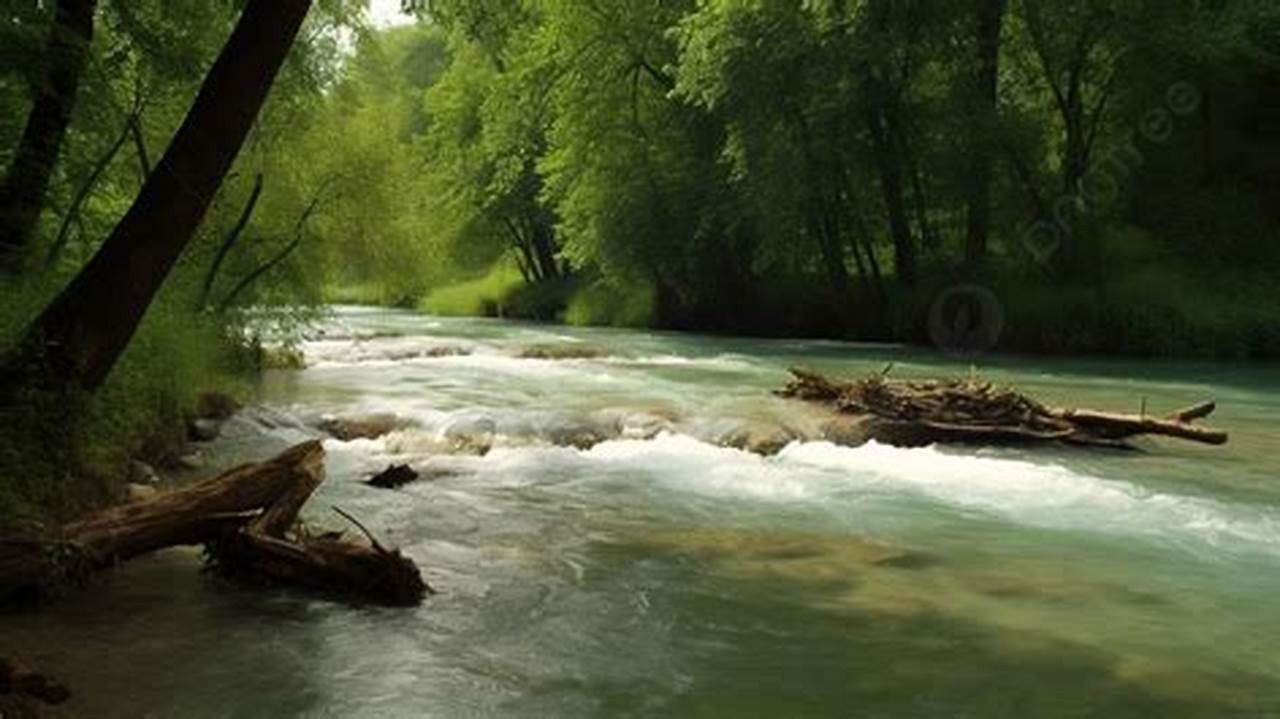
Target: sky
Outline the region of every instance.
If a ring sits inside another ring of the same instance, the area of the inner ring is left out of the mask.
[[[374,24],[379,27],[384,27],[412,22],[412,18],[404,15],[399,12],[401,0],[370,0],[370,16]]]

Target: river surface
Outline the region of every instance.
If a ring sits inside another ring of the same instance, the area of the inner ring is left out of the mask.
[[[439,594],[413,610],[354,607],[288,591],[238,587],[199,572],[198,550],[174,550],[128,564],[86,591],[39,613],[0,619],[0,646],[72,685],[77,697],[57,716],[114,717],[1280,717],[1280,372],[1273,366],[953,357],[894,347],[576,329],[341,307],[304,346],[308,370],[270,373],[258,389],[260,405],[241,412],[203,452],[211,472],[320,435],[314,425],[323,417],[392,412],[416,425],[377,440],[326,441],[328,480],[305,511],[311,523],[340,529],[336,504],[417,560]],[[850,448],[802,439],[769,458],[730,447],[750,435],[812,437],[823,420],[819,410],[771,396],[792,364],[857,376],[890,364],[896,377],[979,374],[1057,403],[1126,411],[1166,412],[1212,396],[1221,406],[1211,422],[1233,433],[1225,449],[1154,440],[1136,451]],[[429,478],[399,490],[375,490],[361,481],[392,463],[409,463]],[[600,349],[603,358],[523,359],[521,352],[545,346]]]

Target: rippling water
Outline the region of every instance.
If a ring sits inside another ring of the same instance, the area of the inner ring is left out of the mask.
[[[413,425],[378,440],[327,441],[329,480],[306,510],[311,522],[341,526],[328,505],[340,505],[417,559],[440,594],[415,611],[354,608],[288,592],[237,588],[199,574],[196,550],[175,550],[124,567],[93,590],[38,614],[0,619],[0,644],[71,683],[77,694],[66,716],[135,717],[462,717],[507,716],[1280,717],[1280,488],[1273,462],[1280,453],[1280,372],[1274,367],[984,358],[978,372],[1057,402],[1124,411],[1166,411],[1212,396],[1221,403],[1213,422],[1233,432],[1226,449],[1153,442],[1142,452],[847,448],[812,440],[824,417],[812,408],[770,397],[792,363],[852,375],[893,364],[899,377],[969,373],[969,363],[892,347],[727,339],[432,318],[386,311],[343,309],[305,347],[309,370],[269,375],[260,389],[261,406],[240,413],[206,451],[213,469],[256,458],[312,436],[323,417],[391,413]],[[359,481],[392,463],[409,463],[432,478],[396,491],[373,490]],[[605,357],[552,360],[519,357],[535,345],[604,349]],[[735,449],[763,436],[787,446],[769,458]]]

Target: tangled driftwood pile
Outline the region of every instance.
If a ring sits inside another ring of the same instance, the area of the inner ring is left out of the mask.
[[[204,544],[217,569],[349,596],[360,600],[389,605],[416,605],[429,590],[414,563],[398,552],[384,547],[357,523],[369,543],[350,541],[337,532],[314,533],[297,518],[301,508],[324,479],[324,449],[319,442],[307,442],[263,463],[245,465],[193,486],[111,508],[61,526],[18,536],[0,537],[0,601],[12,595],[40,590],[53,576],[77,580],[131,558],[171,546]]]
[[[1165,436],[1213,445],[1225,444],[1229,438],[1225,432],[1192,424],[1212,413],[1217,406],[1210,401],[1161,417],[1119,414],[1089,410],[1049,407],[1021,393],[974,378],[933,381],[889,380],[886,372],[855,381],[837,381],[809,371],[792,369],[793,379],[778,395],[828,405],[840,415],[856,419],[858,431],[868,438],[896,445],[915,446],[934,443],[961,442],[1009,443],[1014,442],[1061,442],[1108,447],[1125,446],[1126,440],[1143,435]]]

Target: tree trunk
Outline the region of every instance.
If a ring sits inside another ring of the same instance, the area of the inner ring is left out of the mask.
[[[916,279],[916,253],[904,194],[902,172],[899,158],[895,156],[891,135],[886,125],[887,120],[883,109],[873,108],[868,111],[868,120],[876,163],[889,221],[894,250],[895,268],[898,283],[904,286],[914,286]]]
[[[311,4],[311,0],[249,0],[235,29],[208,75],[189,113],[132,206],[91,261],[30,327],[19,352],[7,361],[3,373],[8,383],[36,380],[91,391],[100,386],[133,335],[156,292],[190,240],[249,132]]]
[[[537,273],[542,281],[559,277],[559,267],[556,260],[557,249],[552,228],[552,219],[544,212],[539,210],[532,213],[527,220],[528,232],[535,258],[539,269]]]
[[[1007,0],[979,0],[976,31],[977,67],[974,101],[975,112],[970,116],[976,130],[971,149],[973,160],[970,173],[970,192],[968,200],[965,252],[965,264],[971,270],[977,269],[985,260],[990,229],[991,193],[992,170],[996,145],[993,138],[998,110],[998,80],[1002,29]]]
[[[47,45],[46,56],[47,70],[38,89],[21,139],[0,191],[0,270],[17,273],[23,268],[31,236],[37,223],[72,112],[92,39],[97,0],[59,0]]]

